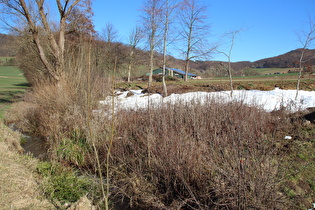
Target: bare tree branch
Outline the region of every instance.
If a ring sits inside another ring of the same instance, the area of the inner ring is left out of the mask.
[[[205,14],[206,12],[206,6],[202,5],[196,0],[183,0],[180,5],[180,16],[182,28],[181,35],[182,33],[182,39],[185,43],[185,47],[183,51],[185,58],[185,82],[188,78],[189,64],[192,58],[201,56],[203,54],[205,56],[206,52],[202,50],[206,48],[201,46],[204,45],[205,35],[210,25],[205,24],[204,21],[206,18]]]
[[[222,54],[227,57],[228,61],[228,65],[227,69],[229,77],[230,83],[230,91],[231,89],[230,95],[232,98],[233,94],[233,86],[232,75],[231,62],[231,58],[232,52],[234,45],[236,36],[241,32],[244,31],[244,28],[240,28],[238,29],[232,30],[224,34],[224,36],[228,38],[230,40],[230,44],[228,52],[222,51],[221,51],[217,49],[215,50],[219,53]]]
[[[296,94],[295,99],[297,99],[299,90],[300,88],[300,83],[302,75],[302,72],[304,68],[303,62],[304,64],[304,56],[305,52],[315,39],[315,21],[314,17],[313,19],[309,17],[308,26],[308,30],[302,30],[300,34],[298,34],[298,39],[302,46],[301,53],[299,61],[299,72],[297,82],[296,90]]]

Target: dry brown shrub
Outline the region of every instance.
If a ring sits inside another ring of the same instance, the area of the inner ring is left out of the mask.
[[[12,108],[6,116],[5,121],[7,125],[11,125],[21,131],[38,137],[49,142],[50,152],[55,153],[59,146],[61,140],[67,138],[75,140],[74,138],[85,138],[87,134],[87,119],[88,113],[91,113],[93,108],[97,107],[98,100],[109,94],[108,81],[95,77],[91,78],[91,84],[89,97],[87,91],[87,85],[86,76],[79,79],[81,80],[70,79],[57,85],[53,84],[39,84],[33,87],[32,90],[25,94],[24,101],[14,104]],[[86,103],[89,99],[90,103]]]
[[[15,129],[16,128],[17,128],[21,131],[28,133],[32,131],[33,130],[30,123],[30,120],[25,120],[28,118],[27,114],[30,113],[32,113],[34,108],[34,104],[23,101],[19,102],[17,102],[12,105],[9,111],[5,113],[5,117],[4,121],[6,125],[10,126]]]
[[[139,111],[121,112],[117,115],[115,132],[117,138],[114,142],[111,158],[111,181],[116,190],[117,196],[125,199],[138,208],[155,208],[162,209],[172,208],[177,209],[181,208],[188,209],[234,209],[239,208],[244,209],[248,208],[261,209],[280,209],[284,207],[284,200],[280,191],[280,185],[283,175],[280,169],[281,161],[275,139],[277,132],[277,119],[270,114],[258,109],[248,107],[240,103],[221,104],[209,99],[207,105],[202,105],[197,102],[189,104],[168,105],[160,109],[145,111]],[[107,146],[101,150],[105,153]]]

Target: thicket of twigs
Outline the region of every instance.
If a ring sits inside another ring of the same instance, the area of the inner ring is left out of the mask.
[[[197,102],[183,103],[156,108],[134,111],[120,111],[113,115],[110,105],[97,112],[92,110],[99,109],[97,99],[101,96],[99,85],[104,85],[104,81],[94,83],[90,90],[96,91],[90,96],[91,104],[87,106],[87,96],[83,84],[76,84],[80,88],[74,89],[70,82],[61,87],[51,86],[43,86],[36,88],[25,97],[25,101],[16,105],[6,119],[6,123],[13,123],[22,130],[42,137],[49,145],[50,158],[97,174],[101,170],[104,185],[109,184],[107,195],[114,203],[134,208],[179,209],[248,209],[282,209],[290,206],[290,200],[283,188],[289,167],[284,147],[284,135],[296,134],[301,122],[293,123],[283,112],[269,113],[254,107],[248,107],[240,102],[223,104],[210,97],[204,105]],[[109,181],[105,182],[107,174]]]
[[[285,203],[284,197],[280,192],[280,186],[284,173],[282,166],[281,151],[277,146],[277,140],[283,137],[279,130],[283,123],[269,113],[253,108],[248,107],[240,103],[221,104],[210,98],[207,105],[202,105],[197,102],[189,104],[168,105],[160,109],[145,111],[125,112],[119,113],[117,117],[116,138],[112,152],[112,173],[113,187],[117,186],[117,193],[123,198],[127,199],[131,205],[155,208],[213,209],[220,208],[232,209],[239,208],[254,208],[258,209],[283,208]]]

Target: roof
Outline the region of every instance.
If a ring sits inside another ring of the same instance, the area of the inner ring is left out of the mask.
[[[180,74],[185,75],[185,71],[180,70],[178,69],[166,67],[166,69],[171,70],[175,72]],[[190,73],[188,73],[188,76],[197,76],[197,75]]]

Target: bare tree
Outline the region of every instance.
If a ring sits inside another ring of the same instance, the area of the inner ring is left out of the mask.
[[[182,28],[181,33],[182,38],[184,42],[185,47],[183,51],[185,58],[185,82],[188,78],[189,64],[191,60],[205,54],[210,51],[205,48],[206,44],[204,44],[207,30],[208,30],[209,26],[204,22],[206,18],[205,14],[207,9],[206,6],[202,5],[196,0],[182,0],[180,7],[180,19]]]
[[[118,31],[114,26],[112,23],[107,23],[104,29],[102,29],[103,40],[109,44],[113,44],[111,43],[115,42],[118,37]]]
[[[32,39],[36,46],[39,57],[45,68],[47,75],[56,83],[58,83],[64,79],[65,69],[65,45],[66,21],[73,10],[81,0],[64,0],[66,1],[56,0],[55,4],[58,8],[59,16],[58,40],[55,35],[49,20],[47,6],[45,0],[32,0],[28,1],[22,0],[0,0],[0,4],[2,4],[4,13],[10,18],[17,20],[19,22],[23,22],[27,28],[27,30],[31,35]],[[46,50],[40,36],[40,30],[47,36],[49,46]],[[13,25],[12,22],[4,20],[7,25],[12,29],[21,32],[17,25]]]
[[[163,90],[164,96],[167,96],[167,88],[165,80],[166,68],[166,62],[167,48],[168,36],[169,30],[169,26],[170,20],[169,22],[170,15],[169,0],[165,0],[164,5],[164,12],[163,10],[164,16],[164,22],[163,45],[163,68],[162,76]]]
[[[299,60],[299,71],[296,89],[296,94],[295,99],[297,99],[299,90],[300,88],[300,81],[302,76],[302,72],[304,67],[304,55],[307,48],[311,46],[312,43],[315,39],[315,19],[313,19],[309,18],[308,27],[308,29],[306,30],[302,30],[298,35],[298,39],[302,46],[301,53]]]
[[[142,31],[140,27],[137,27],[131,31],[129,35],[129,43],[130,51],[129,55],[128,72],[128,82],[132,81],[131,80],[131,71],[134,64],[134,61],[136,48],[140,41],[142,37]]]
[[[176,0],[171,2],[171,4],[169,0],[164,0],[163,5],[163,10],[162,15],[164,20],[163,21],[163,68],[162,66],[163,71],[162,76],[163,90],[164,96],[168,96],[166,83],[165,81],[167,56],[167,50],[169,39],[169,31],[170,25],[172,22],[170,19],[174,10],[177,6],[177,2]]]
[[[108,72],[112,72],[114,68],[115,61],[117,60],[116,47],[115,45],[114,45],[117,40],[118,36],[118,31],[114,26],[112,23],[107,23],[104,29],[102,29],[102,36],[103,40],[106,44],[105,55],[105,63],[106,69]]]
[[[243,30],[242,28],[240,29],[233,30],[229,32],[224,35],[226,37],[230,40],[230,44],[228,52],[221,51],[217,50],[216,51],[226,56],[228,61],[228,63],[227,70],[230,82],[230,90],[231,90],[230,94],[231,98],[233,94],[233,83],[232,76],[231,59],[232,52],[234,45],[235,41],[235,37]]]
[[[145,31],[147,31],[148,35],[149,44],[150,52],[150,73],[148,83],[148,89],[150,89],[152,81],[154,65],[154,57],[156,49],[157,39],[159,27],[159,25],[161,18],[161,0],[146,0],[146,1],[143,8],[144,16],[143,15],[143,20],[145,27]]]

